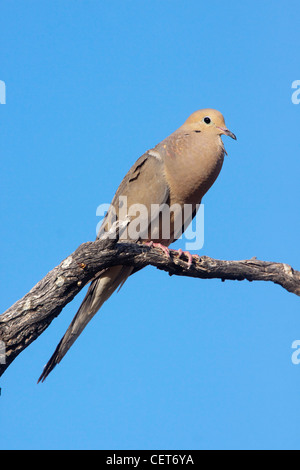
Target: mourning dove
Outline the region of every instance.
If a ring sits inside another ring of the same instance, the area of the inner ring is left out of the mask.
[[[167,237],[163,235],[161,228],[161,213],[155,212],[151,214],[151,208],[163,205],[180,207],[180,213],[186,203],[192,206],[192,220],[204,195],[215,181],[221,170],[224,158],[225,151],[221,135],[227,135],[234,139],[235,135],[226,128],[224,119],[221,113],[212,109],[205,109],[194,112],[181,127],[153,148],[140,157],[125,176],[116,193],[98,234],[99,238],[103,237],[111,228],[114,220],[129,220],[127,235],[125,240],[132,241],[156,242],[164,249],[177,238],[174,228],[175,224],[176,214],[169,219],[169,233]],[[123,284],[133,271],[133,267],[123,266],[116,266],[104,270],[92,281],[85,297],[77,313],[49,361],[46,365],[39,380],[43,381],[51,371],[60,361],[91,319],[115,290]],[[151,216],[144,225],[144,231],[130,236],[130,224],[134,223],[135,217],[128,217],[130,207],[137,204],[142,205]],[[127,203],[126,211],[121,209],[124,199]]]

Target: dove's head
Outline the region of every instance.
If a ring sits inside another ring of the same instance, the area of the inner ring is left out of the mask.
[[[209,133],[213,135],[227,135],[236,140],[236,136],[226,127],[224,118],[222,114],[218,111],[213,109],[203,109],[195,112],[189,116],[184,125],[187,126],[196,132],[202,132],[207,134]]]

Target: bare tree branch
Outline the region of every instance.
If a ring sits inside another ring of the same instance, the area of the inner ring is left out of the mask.
[[[46,329],[52,321],[94,276],[103,269],[116,265],[130,265],[138,269],[151,265],[167,272],[171,275],[177,275],[205,279],[217,278],[223,280],[271,281],[280,285],[288,291],[300,296],[300,273],[287,264],[261,261],[254,258],[249,260],[233,261],[216,260],[206,256],[194,257],[192,265],[188,265],[188,257],[184,254],[180,256],[177,251],[171,250],[169,258],[159,249],[133,243],[117,243],[113,240],[108,239],[85,243],[52,270],[40,281],[21,299],[0,316],[0,339],[5,346],[6,352],[5,362],[1,356],[0,348],[0,377],[14,359]]]

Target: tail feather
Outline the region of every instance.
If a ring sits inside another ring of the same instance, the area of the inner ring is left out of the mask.
[[[79,309],[63,337],[59,343],[50,359],[44,368],[42,373],[38,380],[43,382],[54,368],[62,359],[88,323],[102,306],[104,302],[108,299],[117,288],[124,283],[133,271],[133,267],[119,266],[115,266],[107,270],[92,282],[84,299]]]

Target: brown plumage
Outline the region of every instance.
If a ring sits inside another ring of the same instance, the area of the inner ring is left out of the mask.
[[[131,214],[127,232],[126,241],[155,241],[167,246],[176,239],[175,229],[177,216],[181,216],[182,209],[184,204],[191,204],[194,216],[203,196],[213,184],[220,172],[223,164],[225,149],[220,135],[227,135],[235,139],[235,135],[226,128],[223,116],[220,112],[212,109],[204,109],[193,113],[180,128],[138,159],[123,179],[114,197],[107,215],[100,229],[98,237],[103,236],[113,225],[115,213],[118,220],[124,220],[128,215],[129,209],[134,204],[140,204],[147,209],[149,216],[153,207],[165,204],[169,206],[177,205],[178,212],[171,212],[170,225],[170,232],[166,238],[163,233],[161,225],[162,215],[154,211],[152,219],[147,219],[144,231],[137,236],[129,236],[137,218]],[[43,381],[51,371],[61,360],[87,324],[113,292],[132,274],[134,268],[123,266],[115,266],[98,274],[97,278],[91,283],[87,293],[78,311],[66,332],[43,371],[39,379]],[[120,202],[123,197],[127,198],[127,212],[120,208]],[[145,219],[141,218],[142,224]]]

